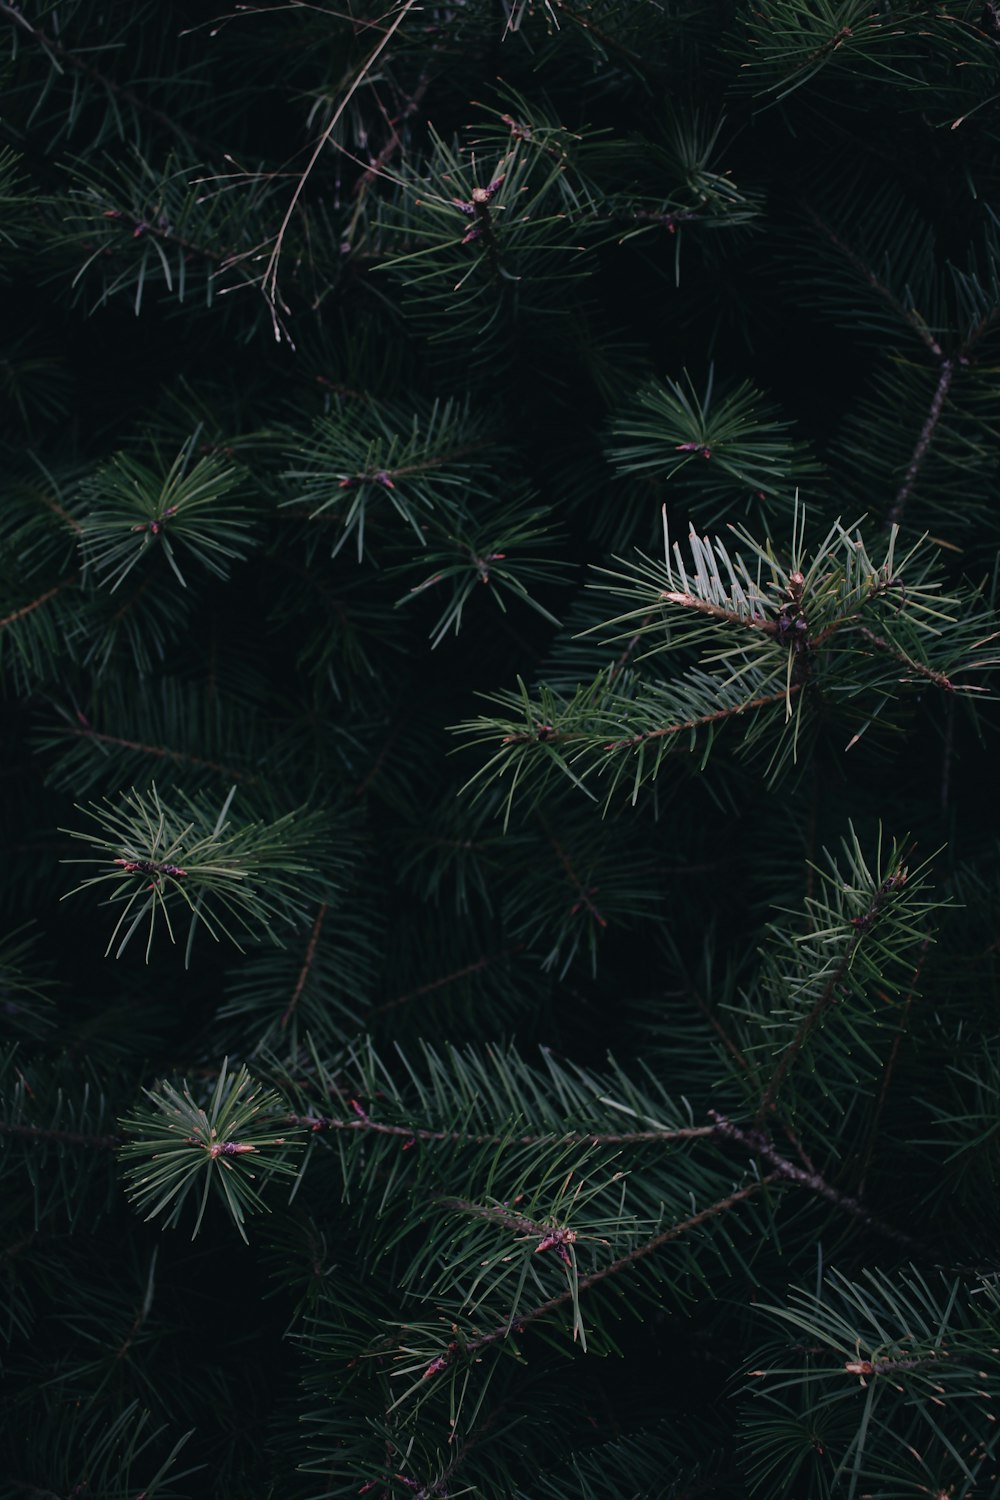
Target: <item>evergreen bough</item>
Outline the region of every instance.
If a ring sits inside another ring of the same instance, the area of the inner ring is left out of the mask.
[[[0,964],[0,1333],[4,1378],[0,1500],[314,1500],[338,1496],[633,1500],[977,1500],[1000,1495],[999,884],[995,781],[1000,291],[1000,14],[996,5],[852,0],[394,0],[247,6],[0,0],[1,668],[5,694]]]

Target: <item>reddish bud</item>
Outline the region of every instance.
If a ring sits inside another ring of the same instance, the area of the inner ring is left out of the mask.
[[[573,1229],[566,1227],[558,1227],[545,1234],[535,1249],[535,1254],[541,1253],[557,1247],[560,1253],[560,1258],[569,1263],[569,1257],[565,1250],[566,1245],[575,1243],[577,1236]]]

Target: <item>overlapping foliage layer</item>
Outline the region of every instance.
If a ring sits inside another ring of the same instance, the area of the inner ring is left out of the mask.
[[[4,685],[0,1001],[0,1307],[6,1418],[0,1449],[1,1500],[384,1497],[977,1500],[998,1495],[998,843],[995,808],[1000,282],[1000,14],[996,5],[814,0],[345,0],[235,6],[0,0],[1,671]]]

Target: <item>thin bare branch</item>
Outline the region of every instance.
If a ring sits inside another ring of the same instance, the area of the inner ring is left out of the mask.
[[[403,0],[395,18],[355,76],[318,140],[295,188],[277,233],[261,282],[262,288],[271,310],[274,335],[277,342],[281,341],[282,331],[278,315],[279,306],[285,310],[278,291],[278,269],[286,233],[300,199],[315,166],[351,100],[365,80],[403,21],[418,0]]]

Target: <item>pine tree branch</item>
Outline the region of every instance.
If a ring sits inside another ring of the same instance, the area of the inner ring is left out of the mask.
[[[222,764],[202,758],[187,752],[133,740],[96,730],[82,714],[78,713],[79,725],[70,724],[67,731],[69,735],[94,742],[136,752],[173,763],[212,771],[229,781],[241,782],[248,785],[257,784],[258,777]]]
[[[634,747],[647,741],[670,736],[736,717],[753,710],[787,702],[789,696],[799,692],[805,683],[792,683],[788,689],[691,719],[645,732],[621,740],[605,743],[603,749],[608,752]],[[556,731],[551,725],[541,724],[533,732],[521,733],[504,736],[501,742],[505,745],[539,743],[578,743],[586,737],[576,733]]]
[[[759,630],[772,635],[777,633],[777,622],[773,619],[742,614],[737,611],[717,605],[707,600],[683,591],[665,591],[658,595],[660,599],[669,603],[692,609],[724,622],[734,624],[745,628]]]
[[[882,637],[877,635],[866,627],[860,626],[857,633],[877,648],[889,654],[913,671],[923,676],[949,693],[956,691],[954,686],[948,677],[919,662],[914,661],[896,645]]]
[[[806,205],[807,216],[836,249],[840,251],[865,282],[918,336],[937,361],[944,361],[944,351],[929,329],[895,295],[888,286],[881,282],[860,256],[849,246],[825,223],[811,206]]]
[[[540,822],[553,849],[576,895],[576,899],[570,910],[571,917],[583,908],[601,928],[607,928],[608,923],[593,901],[593,896],[598,892],[596,887],[585,887],[577,874],[570,857],[553,834],[544,818],[540,818]]]
[[[353,190],[355,196],[361,197],[367,189],[383,172],[402,145],[401,127],[417,113],[433,80],[431,72],[425,69],[421,74],[411,95],[407,96],[402,107],[389,122],[390,135],[375,157],[355,184]]]
[[[115,626],[119,625],[129,614],[146,593],[154,587],[155,575],[152,570],[147,570],[131,593],[122,597],[122,601],[112,616],[112,621]]]
[[[351,1100],[358,1113],[355,1118],[328,1117],[314,1114],[282,1116],[282,1121],[303,1127],[313,1133],[328,1131],[354,1133],[359,1132],[398,1137],[405,1141],[446,1142],[460,1146],[506,1145],[583,1144],[594,1146],[632,1144],[647,1142],[668,1142],[708,1137],[716,1133],[713,1125],[616,1133],[572,1132],[514,1136],[507,1134],[475,1134],[459,1131],[436,1130],[384,1123],[371,1119],[359,1103]]]
[[[608,683],[613,683],[627,665],[633,653],[641,641],[644,634],[654,619],[655,611],[650,611],[643,618],[636,632],[630,639],[616,660],[608,675]]]
[[[220,148],[184,127],[125,86],[119,83],[39,28],[32,26],[19,7],[0,0],[0,16],[25,31],[54,59],[96,82],[111,95],[152,120],[184,142],[211,156],[225,156]]]
[[[574,9],[563,0],[547,0],[547,4],[554,10],[592,36],[603,47],[626,62],[644,77],[650,80],[662,82],[665,70],[663,65],[652,62],[622,43],[590,19]]]
[[[317,575],[316,570],[279,556],[275,556],[270,560],[276,569],[291,575],[319,600],[326,609],[329,615],[335,617],[342,627],[347,627],[349,615],[348,607]],[[314,517],[304,512],[298,518],[322,523],[337,518],[324,514]],[[281,512],[282,517],[292,512]]]
[[[522,952],[524,945],[517,945],[511,948],[483,956],[458,969],[372,1008],[372,1014],[380,1014],[422,997],[468,976],[485,970],[492,964]]]
[[[276,235],[261,281],[261,287],[271,311],[274,337],[278,343],[283,337],[277,309],[287,310],[278,290],[277,277],[285,237],[299,201],[318,161],[349,103],[366,78],[400,26],[415,4],[417,0],[403,0],[396,16],[355,76],[316,143],[312,153],[297,183]]]
[[[775,1106],[775,1097],[795,1060],[830,1006],[838,1000],[841,986],[851,967],[855,953],[866,931],[875,919],[893,891],[899,887],[904,877],[901,870],[887,876],[875,892],[865,912],[852,920],[854,931],[839,961],[830,975],[819,997],[799,1024],[791,1041],[782,1053],[762,1097],[757,1118],[761,1121]]]
[[[444,1352],[433,1360],[424,1372],[424,1378],[429,1378],[450,1367],[459,1357],[476,1356],[483,1350],[507,1338],[511,1332],[520,1333],[527,1324],[545,1317],[574,1300],[576,1296],[612,1276],[619,1274],[673,1241],[753,1196],[778,1178],[775,1174],[759,1180],[719,1200],[680,1223],[674,1225],[605,1266],[576,1280],[575,1284],[523,1313],[518,1314],[513,1324],[506,1322],[486,1333],[461,1342],[453,1341]]]
[[[338,481],[338,488],[347,491],[363,484],[376,484],[388,489],[394,489],[396,481],[424,473],[433,473],[449,463],[481,452],[481,444],[468,443],[456,446],[411,463],[382,467],[369,471],[355,472]],[[335,509],[314,510],[292,506],[283,506],[277,517],[295,521],[308,520],[311,524],[342,525],[342,519]]]
[[[961,355],[966,362],[976,344],[1000,321],[1000,306],[994,306],[967,335],[962,344]],[[959,363],[964,362],[961,357]]]
[[[460,1441],[452,1459],[436,1481],[421,1493],[428,1500],[448,1500],[448,1486],[453,1480],[456,1473],[474,1450],[488,1437],[490,1432],[502,1421],[505,1414],[513,1404],[513,1398],[508,1397],[498,1403],[496,1407]]]
[[[767,1134],[759,1128],[745,1130],[735,1125],[720,1113],[710,1109],[709,1114],[715,1122],[719,1137],[733,1142],[765,1161],[773,1170],[770,1181],[779,1180],[804,1187],[863,1224],[912,1250],[924,1249],[918,1240],[884,1221],[855,1198],[836,1189],[817,1173],[802,1168],[782,1157]]]
[[[500,1205],[481,1204],[467,1200],[451,1198],[442,1198],[437,1200],[442,1207],[494,1223],[518,1233],[525,1237],[543,1238],[551,1232],[552,1226],[539,1223],[524,1216],[510,1213],[506,1208]]]
[[[696,209],[679,209],[672,211],[633,210],[622,216],[630,223],[653,223],[665,228],[670,234],[674,234],[678,225],[697,221],[704,216],[703,211]]]
[[[362,402],[367,402],[369,398],[366,393],[344,384],[330,379],[322,374],[317,374],[311,377],[314,382],[333,392],[337,396],[344,399]],[[308,380],[309,376],[303,377]]]
[[[78,534],[83,530],[82,523],[49,494],[43,494],[39,497],[44,505],[73,531]]]
[[[666,726],[618,741],[606,744],[603,748],[608,751],[630,748],[652,740],[681,733],[740,716],[750,711],[787,702],[790,695],[798,694],[804,683],[792,683],[787,689],[673,725]],[[550,739],[569,739],[574,737],[551,734]],[[530,736],[520,736],[517,740],[527,740]]]
[[[242,253],[227,249],[220,250],[201,245],[177,233],[168,223],[152,222],[120,209],[110,209],[104,212],[104,218],[121,224],[129,233],[129,240],[150,237],[184,251],[187,256],[197,257],[220,269],[229,269],[239,261]],[[214,451],[209,448],[201,451]]]
[[[875,1149],[882,1115],[904,1038],[907,1033],[909,1016],[921,976],[931,945],[931,938],[923,938],[900,1019],[883,1073],[866,1147],[862,1156],[859,1175],[859,1191],[864,1192],[867,1175]]]
[[[727,1053],[732,1057],[734,1061],[744,1072],[749,1073],[753,1071],[749,1062],[743,1052],[732,1038],[728,1034],[716,1015],[712,1012],[704,998],[695,990],[690,992],[698,1009],[720,1040]]]
[[[913,490],[943,411],[945,401],[954,377],[958,361],[952,358],[941,358],[938,381],[927,417],[922,427],[904,478],[886,518],[886,529],[901,524],[906,504]]]
[[[856,609],[832,619],[813,637],[809,637],[809,645],[815,651],[844,626],[855,624],[861,617]],[[891,588],[900,586],[898,580],[893,578],[879,577],[869,586],[868,591],[861,603],[868,604],[886,594]],[[921,670],[917,663],[909,663],[916,670]]]
[[[113,1358],[115,1363],[121,1362],[127,1354],[136,1337],[140,1332],[147,1319],[148,1314],[147,1310],[141,1306],[122,1342],[114,1352]]]
[[[21,607],[0,619],[0,630],[15,623],[43,605],[65,588],[72,586],[80,580],[78,574],[60,582],[29,603]]]
[[[310,936],[304,960],[291,996],[279,1023],[282,1030],[286,1029],[289,1022],[297,1007],[313,965],[322,928],[329,909],[327,903],[321,903]]]

